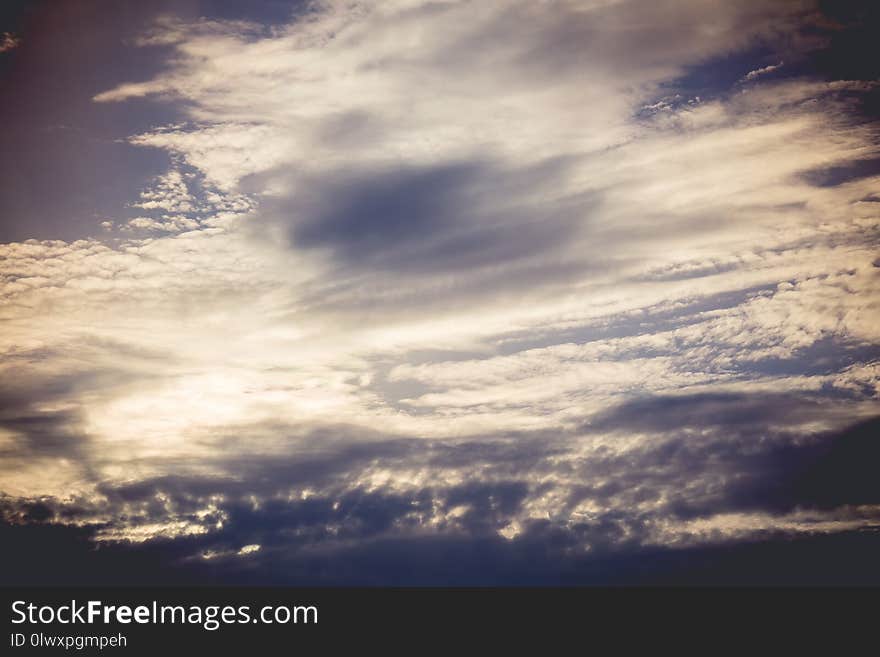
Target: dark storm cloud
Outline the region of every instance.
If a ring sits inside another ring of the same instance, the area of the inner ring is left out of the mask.
[[[205,496],[221,492],[226,496],[218,512],[225,520],[222,528],[208,534],[176,538],[123,549],[110,543],[100,549],[106,555],[80,574],[98,578],[97,565],[151,563],[172,569],[166,576],[181,581],[239,580],[282,583],[416,583],[647,582],[667,576],[678,580],[703,577],[711,555],[736,563],[762,553],[752,574],[756,582],[775,582],[773,570],[759,565],[782,557],[772,531],[756,542],[737,547],[669,550],[640,545],[651,518],[628,507],[612,509],[593,519],[564,524],[551,520],[533,520],[514,540],[504,540],[495,533],[524,502],[530,487],[525,481],[474,482],[395,493],[354,487],[299,500],[268,496],[273,485],[283,489],[290,480],[238,482],[168,477],[106,491],[108,497],[146,514],[145,522],[162,520],[170,510],[195,517]],[[880,490],[870,469],[877,456],[872,438],[880,425],[876,419],[828,437],[827,442],[752,450],[722,437],[701,446],[686,438],[626,460],[600,458],[583,472],[585,481],[612,476],[613,482],[576,491],[573,497],[599,500],[628,491],[633,500],[650,500],[652,486],[667,492],[687,481],[690,486],[708,472],[717,483],[726,474],[730,482],[714,502],[708,496],[702,509],[693,494],[674,495],[663,512],[667,517],[692,518],[724,510],[758,508],[779,512],[795,507],[877,503]],[[13,552],[53,534],[70,544],[62,559],[69,564],[87,560],[82,546],[89,532],[39,525],[66,512],[51,500],[23,503],[4,502],[6,543]],[[869,538],[846,533],[837,538],[784,539],[788,550],[840,555]],[[440,506],[449,508],[464,504],[471,509],[452,526],[428,531],[419,521]],[[456,457],[493,465],[493,452],[482,445],[443,446],[441,452],[462,450]],[[817,577],[831,581],[851,581],[852,571],[831,567],[812,574],[795,570],[803,582]],[[46,572],[4,572],[4,581],[37,582]],[[116,583],[138,581],[143,571],[121,569]],[[260,551],[236,556],[242,545],[260,543]],[[712,570],[710,575],[723,581],[732,566]],[[413,442],[411,457],[428,456],[436,447],[417,450]],[[612,576],[602,571],[615,562],[622,568]],[[746,481],[729,475],[736,472],[750,474]],[[593,548],[587,556],[579,547],[586,543]],[[700,565],[684,566],[693,557]],[[69,571],[64,581],[76,576]]]
[[[457,442],[394,439],[321,450],[321,455],[242,459],[227,465],[237,476],[227,481],[170,478],[104,491],[111,498],[118,496],[129,501],[152,499],[157,491],[187,502],[192,513],[206,497],[221,492],[239,501],[225,532],[237,532],[234,518],[266,513],[278,518],[265,527],[283,526],[299,531],[308,525],[310,540],[327,539],[326,526],[335,524],[347,536],[378,535],[392,527],[420,529],[411,513],[463,506],[468,510],[454,522],[457,532],[489,536],[505,525],[527,499],[558,489],[564,491],[568,501],[557,510],[562,516],[587,499],[607,510],[591,525],[578,529],[594,548],[612,549],[624,534],[635,548],[643,537],[638,527],[653,514],[631,511],[641,502],[666,500],[655,512],[660,518],[681,519],[708,517],[717,513],[755,510],[781,514],[800,507],[831,508],[836,506],[873,503],[877,490],[864,467],[853,467],[854,478],[847,482],[842,474],[855,462],[872,463],[870,436],[877,427],[876,421],[802,440],[796,427],[850,412],[845,406],[829,409],[827,399],[789,395],[701,395],[676,399],[654,398],[623,405],[592,424],[587,431],[646,432],[658,437],[633,451],[595,450],[586,458],[579,456],[580,439],[571,436],[523,435],[505,439]],[[465,482],[451,486],[438,479],[436,486],[395,493],[365,491],[362,481],[376,463],[395,472],[414,467],[450,468],[464,472]],[[285,499],[286,488],[311,487],[315,496],[303,501]],[[261,501],[259,514],[251,505],[250,495]],[[570,480],[582,482],[568,489]],[[558,530],[569,532],[568,523]]]
[[[194,502],[216,493],[227,493],[231,496],[245,498],[252,494],[265,498],[287,493],[290,489],[313,488],[318,491],[343,487],[359,487],[362,475],[377,465],[394,470],[415,466],[454,470],[479,464],[483,473],[496,479],[513,480],[518,474],[534,469],[546,458],[564,453],[570,449],[564,437],[537,432],[511,436],[485,436],[478,439],[458,441],[438,441],[391,436],[355,426],[334,425],[315,429],[302,436],[296,427],[275,426],[272,433],[282,434],[286,431],[297,438],[297,448],[280,455],[244,454],[229,457],[221,451],[215,456],[201,460],[220,474],[210,477],[171,475],[120,485],[99,484],[98,491],[113,503],[120,503],[151,499],[158,490]]]
[[[880,545],[880,536],[875,532],[843,532],[837,535],[771,538],[732,545],[670,550],[661,548],[590,557],[574,556],[564,551],[573,544],[567,534],[547,531],[513,543],[494,537],[431,536],[381,540],[298,554],[276,555],[274,561],[196,562],[185,558],[204,542],[200,538],[133,546],[105,545],[96,550],[89,540],[90,529],[56,525],[0,525],[0,537],[6,558],[0,571],[0,582],[11,585],[118,585],[125,581],[149,586],[197,584],[352,585],[572,585],[845,585],[866,586],[880,583],[876,555]]]
[[[720,513],[758,511],[781,515],[797,509],[829,509],[880,502],[880,489],[870,467],[877,457],[874,436],[880,426],[878,419],[801,442],[790,428],[792,415],[806,423],[825,416],[820,401],[790,397],[700,396],[677,400],[653,399],[622,407],[604,417],[604,429],[670,432],[671,439],[648,441],[634,452],[595,451],[586,459],[577,457],[579,441],[573,437],[520,436],[507,440],[461,442],[375,439],[370,445],[340,443],[335,449],[323,447],[319,456],[257,457],[230,462],[230,477],[165,476],[124,485],[102,485],[98,514],[107,519],[92,525],[94,531],[113,530],[122,515],[128,530],[168,519],[222,521],[222,525],[202,535],[181,536],[123,550],[108,543],[102,549],[125,562],[153,554],[172,565],[183,579],[221,577],[227,582],[243,576],[261,581],[300,583],[434,583],[558,581],[596,581],[600,563],[631,563],[620,578],[646,582],[662,573],[651,566],[642,574],[629,560],[674,559],[664,550],[646,544],[655,521],[673,522],[704,518]],[[2,506],[13,546],[41,531],[34,526],[49,520],[86,520],[97,511],[85,500],[63,503],[48,499],[26,501],[6,499]],[[370,488],[362,480],[375,464],[397,470],[413,466],[464,467],[465,479],[453,485],[438,478],[436,484],[406,489]],[[512,540],[502,539],[497,533],[533,499],[560,487],[560,477],[582,482],[566,490],[567,500],[556,517],[529,520]],[[564,520],[566,511],[588,499],[604,511],[589,518]],[[769,529],[760,540],[773,552],[775,531]],[[403,556],[418,567],[404,568],[393,555]],[[312,490],[308,496],[289,496],[291,488]],[[243,546],[260,544],[257,552],[238,554]],[[215,507],[206,515],[205,501],[214,500]],[[755,442],[755,431],[763,432],[765,440]],[[124,581],[136,581],[139,574],[131,572]],[[82,550],[72,549],[70,558],[75,560]],[[800,539],[804,546],[822,539]]]
[[[491,535],[506,524],[527,498],[559,488],[569,500],[558,510],[562,515],[586,499],[606,509],[603,522],[591,528],[590,542],[611,544],[622,531],[638,544],[639,514],[625,510],[640,502],[666,500],[656,512],[661,517],[692,518],[739,510],[789,511],[796,507],[871,503],[872,497],[849,494],[873,490],[868,477],[859,475],[847,483],[841,475],[851,463],[872,463],[870,436],[877,422],[800,441],[797,427],[848,413],[848,407],[829,408],[828,399],[789,395],[715,395],[641,399],[607,412],[587,427],[588,435],[611,431],[617,436],[636,431],[658,436],[633,451],[600,450],[579,457],[580,438],[537,434],[459,442],[414,440],[365,435],[359,427],[328,427],[322,432],[336,437],[335,443],[312,436],[313,447],[286,455],[204,459],[201,463],[227,475],[204,477],[171,475],[124,485],[99,485],[99,491],[111,508],[134,504],[145,516],[124,523],[160,522],[171,508],[194,519],[212,496],[223,495],[220,510],[230,515],[222,532],[210,535],[223,544],[280,540],[274,533],[297,532],[303,544],[331,539],[340,533],[351,538],[421,526],[411,515],[439,508],[468,507],[455,523],[460,532]],[[369,490],[364,483],[375,466],[398,472],[421,467],[462,473],[463,482],[451,485],[440,476],[434,486],[397,491]],[[312,490],[307,499],[290,498],[289,490]],[[253,524],[263,518],[265,527],[255,534]],[[570,488],[569,480],[582,482]]]

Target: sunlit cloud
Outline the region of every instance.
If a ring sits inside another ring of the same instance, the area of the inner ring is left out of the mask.
[[[7,32],[3,32],[0,36],[0,53],[6,52],[20,46],[21,40],[11,33]]]
[[[802,63],[819,47],[817,8],[808,2],[400,2],[319,2],[273,26],[252,20],[158,18],[128,47],[165,53],[164,68],[150,79],[128,80],[93,95],[94,106],[173,106],[181,119],[126,136],[128,148],[164,152],[169,168],[83,240],[23,240],[0,245],[0,398],[0,492],[7,521],[29,523],[28,509],[40,504],[48,523],[92,528],[96,541],[142,543],[180,539],[195,562],[278,562],[382,538],[484,537],[519,546],[562,531],[568,554],[584,555],[653,547],[688,548],[787,534],[832,534],[878,526],[877,498],[811,498],[795,469],[877,414],[880,296],[877,125],[860,111],[859,100],[877,92],[876,81],[821,78]],[[768,492],[769,481],[791,479],[789,490]]]

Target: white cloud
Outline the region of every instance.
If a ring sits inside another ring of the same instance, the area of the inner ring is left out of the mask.
[[[665,97],[668,84],[691,68],[791,29],[803,10],[799,3],[690,2],[676,5],[621,2],[327,3],[300,21],[269,30],[240,22],[161,22],[141,43],[174,46],[168,69],[154,79],[124,84],[95,96],[96,102],[135,102],[148,96],[180,104],[189,121],[133,135],[129,143],[170,152],[175,165],[130,204],[145,215],[104,223],[122,228],[116,241],[37,241],[0,245],[2,374],[33,391],[36,414],[68,413],[86,452],[80,458],[24,455],[22,427],[12,424],[3,436],[2,490],[22,497],[78,492],[99,500],[95,481],[116,484],[174,473],[228,476],[228,462],[251,456],[287,457],[320,449],[319,428],[346,424],[371,440],[374,431],[432,441],[470,439],[541,430],[568,436],[607,410],[644,395],[818,393],[830,388],[851,395],[821,421],[810,416],[800,428],[809,436],[866,415],[876,399],[876,362],[845,363],[819,371],[796,359],[827,340],[860,349],[878,344],[878,268],[874,265],[878,204],[866,201],[880,181],[867,175],[833,187],[810,184],[803,173],[878,157],[872,127],[851,122],[846,97],[866,83],[773,80],[706,99]],[[365,264],[332,240],[312,249],[300,238],[309,208],[330,206],[348,191],[325,182],[457,165],[472,162],[459,225],[426,224],[418,244],[441,232],[440,245],[403,271],[392,269],[384,251]],[[768,526],[835,528],[836,519],[733,514],[672,526],[657,524],[650,540],[677,542],[684,536],[747,535]],[[562,470],[532,474],[522,517],[508,518],[497,530],[513,539],[536,517],[577,517],[564,501],[582,477]],[[423,470],[374,464],[347,483],[377,490],[413,490],[439,478],[451,485],[481,475],[467,468]],[[170,512],[166,521],[106,529],[102,538],[138,540],[209,531],[208,521]],[[588,461],[597,446],[638,454],[667,435],[585,437],[574,458]],[[439,508],[430,516],[435,526],[458,526],[466,512]],[[623,494],[606,508],[627,508],[633,502]],[[537,237],[559,234],[566,238],[539,245]],[[749,81],[779,67],[771,66],[747,74]],[[772,371],[783,360],[793,371]]]
[[[13,34],[8,32],[3,32],[0,36],[0,53],[6,52],[20,46],[21,40]]]
[[[759,77],[773,72],[781,68],[784,64],[784,62],[780,62],[774,65],[769,65],[750,71],[743,77],[741,81],[753,81]]]

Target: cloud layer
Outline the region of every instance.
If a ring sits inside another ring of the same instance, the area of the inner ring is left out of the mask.
[[[782,536],[830,536],[877,529],[880,498],[859,464],[875,452],[879,344],[877,124],[864,110],[877,81],[823,77],[809,67],[845,27],[806,2],[415,2],[363,3],[333,0],[296,8],[285,23],[164,16],[144,28],[134,48],[170,53],[160,74],[101,91],[95,105],[164,103],[184,118],[127,137],[131,149],[159,149],[170,166],[95,235],[76,241],[31,240],[1,244],[0,483],[7,522],[77,526],[101,543],[179,544],[174,561],[318,579],[334,558],[467,549],[508,555],[508,576],[538,553],[560,567],[532,574],[545,582],[597,560],[655,550],[693,549]],[[445,581],[467,582],[473,574],[450,572]],[[363,581],[354,571],[333,581]]]

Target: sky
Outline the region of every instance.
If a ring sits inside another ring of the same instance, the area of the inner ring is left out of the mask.
[[[0,536],[10,555],[0,570],[4,583],[185,582],[303,584],[880,583],[880,487],[873,466],[880,454],[880,252],[880,61],[877,5],[866,1],[590,0],[176,1],[14,0],[0,14],[0,476]]]

